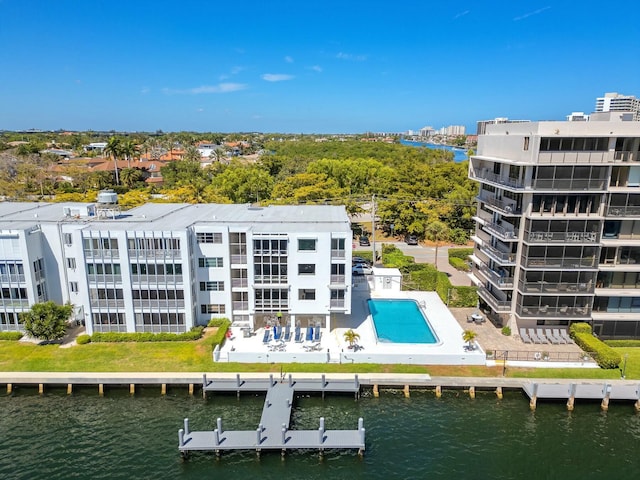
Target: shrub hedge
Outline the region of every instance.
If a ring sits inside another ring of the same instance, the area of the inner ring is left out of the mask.
[[[188,332],[178,334],[174,333],[161,333],[139,332],[131,333],[109,332],[100,332],[94,333],[91,337],[91,341],[95,343],[106,342],[152,342],[175,341],[190,341],[197,340],[202,337],[203,327],[199,326],[193,328]]]
[[[466,262],[469,260],[468,257],[473,254],[473,248],[449,248],[448,253],[449,259],[456,258],[463,260]]]
[[[450,257],[449,260],[450,265],[454,267],[455,269],[466,272],[469,272],[471,269],[469,265],[468,261],[466,261],[456,257]]]
[[[0,340],[16,341],[21,339],[23,337],[24,333],[19,331],[2,331],[4,332],[0,332]]]
[[[590,324],[580,322],[570,325],[570,335],[575,341],[577,345],[585,351],[591,354],[600,367],[604,369],[613,369],[618,368],[622,359],[619,353],[614,350],[609,346],[597,338],[592,335]]]
[[[225,325],[229,326],[231,322],[228,318],[224,317],[220,318],[213,318],[208,322],[207,327],[220,327],[224,325]]]
[[[604,341],[608,346],[616,348],[633,347],[635,348],[640,347],[640,340],[628,339],[621,340],[608,340]]]
[[[76,343],[79,345],[82,345],[87,344],[91,342],[91,336],[86,334],[81,334],[83,335],[79,335],[76,339]]]

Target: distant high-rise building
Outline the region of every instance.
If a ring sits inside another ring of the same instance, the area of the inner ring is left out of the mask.
[[[633,121],[640,121],[640,100],[634,96],[622,95],[615,92],[605,93],[604,97],[600,97],[596,99],[596,112],[633,112]]]
[[[452,126],[445,127],[445,135],[451,136],[464,135],[466,130],[465,126],[459,125],[450,125]]]
[[[429,126],[426,126],[421,129],[420,130],[420,136],[425,137],[433,136],[435,134],[435,130],[433,127]]]
[[[510,120],[505,117],[498,117],[492,120],[477,121],[477,130],[476,135],[484,135],[486,132],[486,126],[495,124],[516,123],[520,123],[529,122],[529,120]]]
[[[566,116],[567,121],[589,121],[590,118],[591,117],[583,112],[572,112],[571,114]]]

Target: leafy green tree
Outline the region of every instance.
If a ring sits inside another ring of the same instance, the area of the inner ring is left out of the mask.
[[[24,324],[25,331],[32,337],[49,341],[59,339],[65,336],[67,327],[67,323],[73,312],[73,304],[67,304],[61,306],[52,301],[45,302],[33,305],[30,311],[19,313],[20,322]]]
[[[213,184],[218,190],[220,194],[229,198],[235,203],[246,203],[257,202],[268,199],[271,193],[273,183],[273,179],[266,170],[259,166],[255,165],[244,165],[236,161],[234,161],[221,173],[213,179]]]
[[[121,171],[120,176],[121,181],[124,186],[131,188],[136,184],[143,181],[144,174],[141,169],[135,168],[126,168]]]

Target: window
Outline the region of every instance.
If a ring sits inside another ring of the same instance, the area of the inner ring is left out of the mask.
[[[315,264],[299,264],[298,267],[298,271],[299,275],[315,275]]]
[[[298,239],[298,250],[301,251],[315,251],[316,249],[316,239]]]
[[[529,149],[530,137],[524,137],[523,145],[523,149],[524,151],[528,151]]]
[[[70,233],[65,233],[64,236],[64,243],[69,246],[73,244],[72,241],[72,234]]]
[[[76,259],[74,258],[67,258],[66,260],[67,268],[75,270],[76,268]]]
[[[343,238],[335,238],[331,239],[331,249],[334,250],[344,250],[345,248],[345,239]]]
[[[200,291],[224,291],[224,282],[222,281],[209,281],[205,282],[200,282]]]
[[[224,314],[226,311],[225,305],[223,304],[201,304],[201,313],[204,314]]]
[[[315,300],[316,296],[316,292],[315,289],[299,289],[298,292],[298,296],[299,300]]]
[[[200,258],[199,259],[199,267],[204,268],[216,267],[219,268],[223,267],[223,258],[219,257],[202,257]]]
[[[208,232],[198,232],[196,235],[197,241],[198,243],[215,244],[222,244],[222,233]]]
[[[77,293],[78,291],[78,282],[70,282],[69,284],[69,288],[70,292]]]

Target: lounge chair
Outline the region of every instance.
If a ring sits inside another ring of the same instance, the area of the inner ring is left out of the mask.
[[[301,330],[300,326],[296,326],[295,329],[295,342],[300,343],[302,343],[304,338],[303,336],[303,332]]]
[[[533,328],[529,328],[528,330],[528,334],[533,343],[538,344],[544,343],[542,341],[535,332]]]
[[[542,328],[537,328],[536,331],[537,336],[540,338],[542,344],[543,343],[549,343],[549,341],[546,336]]]
[[[559,344],[562,342],[560,338],[556,337],[553,333],[551,329],[546,329],[545,328],[544,333],[547,339],[553,344]]]
[[[265,329],[264,335],[263,338],[263,343],[265,344],[269,343],[269,342],[271,338],[271,332],[269,329]]]
[[[282,332],[282,327],[277,325],[273,327],[273,332],[274,340],[280,340]]]
[[[552,334],[558,341],[558,343],[563,344],[567,343],[566,339],[563,338],[560,333],[559,329],[554,329],[552,330]]]
[[[313,327],[307,327],[306,336],[306,341],[313,341],[314,329]]]
[[[285,342],[289,342],[291,338],[291,333],[290,326],[288,323],[285,327],[284,332],[283,339]]]
[[[520,328],[520,336],[523,342],[526,343],[532,343],[532,341],[528,334],[526,333],[526,329],[524,328]]]
[[[569,336],[566,329],[560,329],[560,335],[567,343],[572,344],[574,343],[573,339]]]

